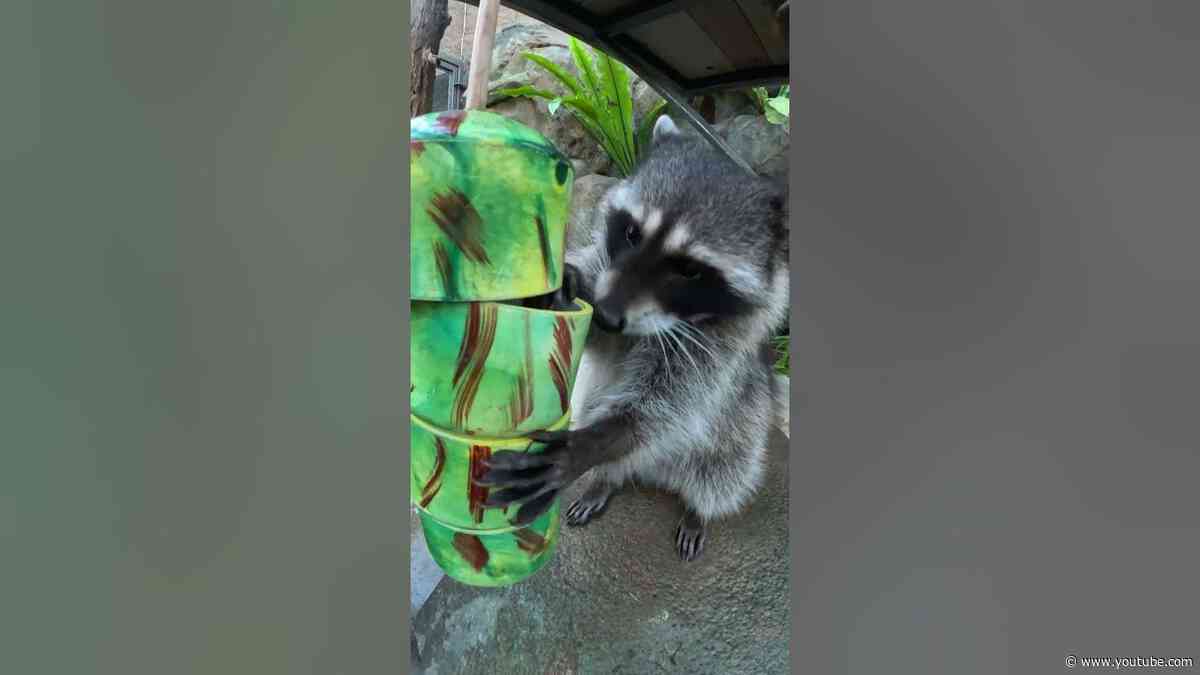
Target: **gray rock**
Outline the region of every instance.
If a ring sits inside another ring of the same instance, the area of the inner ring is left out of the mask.
[[[499,114],[525,125],[541,133],[546,134],[546,121],[545,116],[538,108],[535,101],[525,98],[510,98],[488,106],[489,111]]]
[[[499,89],[527,84],[540,89],[565,94],[565,87],[553,76],[523,56],[527,52],[535,53],[555,63],[573,75],[577,73],[569,48],[569,35],[543,24],[515,24],[497,33],[492,59],[493,67],[489,79],[489,101],[496,101]],[[612,170],[612,161],[567,108],[563,107],[550,115],[547,101],[524,99],[498,101],[489,104],[488,109],[534,128],[545,136],[562,152],[570,158],[581,161],[584,173],[609,174]]]
[[[635,75],[631,75],[631,89],[634,106],[634,118],[637,124],[640,124],[652,107],[664,99],[648,84]]]
[[[545,102],[522,97],[502,100],[489,106],[488,110],[519,122],[541,133],[561,152],[571,160],[578,174],[607,174],[613,171],[612,161],[569,111],[560,108],[554,116],[550,116]]]
[[[574,249],[586,244],[589,237],[589,233],[593,212],[601,197],[620,179],[602,175],[593,174],[580,177],[575,180],[573,187],[570,219],[567,235],[568,248]]]
[[[569,36],[555,28],[536,22],[531,19],[529,23],[515,24],[496,32],[492,55],[492,71],[490,81],[507,74],[524,71],[528,63],[521,55],[524,51],[532,51],[558,62],[565,60],[569,61]]]
[[[757,173],[775,178],[786,179],[788,171],[790,136],[785,127],[768,122],[763,115],[754,114],[738,116],[716,125],[716,131],[731,147],[739,156],[746,160]]]
[[[762,114],[748,92],[738,91],[728,91],[712,94],[715,106],[715,119],[718,124],[741,115],[753,115]]]
[[[545,136],[562,152],[572,159],[581,161],[587,173],[609,175],[615,173],[614,162],[569,110],[564,107],[557,110],[554,115],[550,116],[546,103],[538,101],[537,106],[544,111],[547,120]]]

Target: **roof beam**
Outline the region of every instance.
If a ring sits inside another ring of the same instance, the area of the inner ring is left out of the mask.
[[[605,21],[598,29],[598,33],[605,36],[611,36],[626,33],[633,29],[650,23],[665,16],[686,10],[689,6],[697,4],[698,0],[659,0],[651,3],[640,3],[634,10],[625,12]]]
[[[551,26],[555,27],[584,41],[594,40],[598,35],[595,27],[603,24],[603,19],[580,6],[565,2],[558,2],[543,0],[523,0],[513,1],[503,0],[502,5],[509,7]],[[467,4],[478,6],[480,0],[462,0]]]
[[[789,65],[776,65],[744,70],[733,73],[719,75],[685,81],[681,83],[689,95],[696,96],[734,87],[745,88],[756,86],[781,85],[789,83]]]

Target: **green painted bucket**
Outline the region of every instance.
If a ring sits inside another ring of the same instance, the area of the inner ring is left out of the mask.
[[[476,110],[426,114],[411,121],[410,152],[411,183],[410,296],[411,300],[442,301],[514,300],[549,294],[561,286],[566,233],[574,174],[572,163],[543,136],[524,125],[493,113]]]
[[[500,532],[472,531],[457,530],[446,526],[424,512],[419,513],[426,545],[436,564],[450,577],[461,583],[474,586],[497,587],[515,584],[534,574],[552,558],[556,549],[559,530],[559,505],[556,501],[548,511],[528,527]]]
[[[566,414],[592,316],[591,305],[576,299],[576,311],[542,310],[501,303],[411,303],[410,396],[412,414],[433,426],[455,433],[496,437],[512,437],[549,427]]]
[[[562,287],[566,236],[574,174],[572,163],[538,132],[494,113],[475,111],[430,114],[411,120],[410,298],[412,310],[411,356],[411,489],[432,558],[452,578],[470,585],[501,586],[516,583],[540,569],[554,553],[559,529],[558,502],[529,527],[517,528],[509,522],[518,509],[484,509],[488,491],[469,480],[483,471],[482,460],[499,450],[538,452],[544,447],[523,437],[533,430],[567,428],[570,418],[569,403],[593,309],[578,299],[567,312],[523,306],[522,300],[550,295]]]
[[[483,507],[490,490],[473,484],[469,478],[483,473],[482,461],[497,451],[540,452],[545,446],[525,438],[493,438],[461,435],[437,428],[413,415],[410,425],[411,455],[411,496],[418,509],[431,557],[448,576],[466,584],[481,586],[500,586],[516,583],[540,569],[553,556],[559,529],[559,505],[557,501],[535,522],[524,528],[514,527],[510,521],[520,507],[504,509]],[[569,411],[547,428],[554,430],[567,428],[570,420]]]

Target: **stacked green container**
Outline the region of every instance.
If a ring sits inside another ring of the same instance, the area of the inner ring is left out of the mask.
[[[517,509],[483,509],[489,491],[470,482],[483,471],[482,461],[498,450],[538,452],[543,448],[523,436],[533,430],[566,428],[570,420],[569,400],[591,319],[591,307],[578,299],[570,312],[523,307],[521,300],[554,293],[562,285],[565,238],[574,173],[571,163],[542,135],[514,121],[481,110],[429,114],[411,121],[411,277],[411,490],[431,556],[450,577],[470,585],[499,586],[518,582],[540,569],[554,553],[559,527],[558,502],[527,528],[510,525]]]

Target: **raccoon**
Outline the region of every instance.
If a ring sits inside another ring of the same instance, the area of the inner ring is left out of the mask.
[[[593,323],[572,398],[573,421],[570,430],[530,434],[533,440],[548,444],[542,454],[495,452],[477,483],[495,488],[486,505],[500,508],[520,503],[513,524],[526,525],[546,510],[563,488],[580,479],[587,481],[583,495],[564,511],[567,525],[584,525],[603,511],[615,491],[628,482],[653,485],[679,495],[683,514],[674,532],[674,544],[683,561],[695,560],[704,550],[706,524],[738,512],[750,502],[762,482],[777,385],[771,366],[769,336],[785,322],[789,293],[786,197],[780,185],[747,173],[700,138],[684,134],[664,115],[654,126],[650,151],[633,175],[612,187],[596,208],[590,233],[580,246],[567,250],[564,296],[581,298],[594,306]]]

